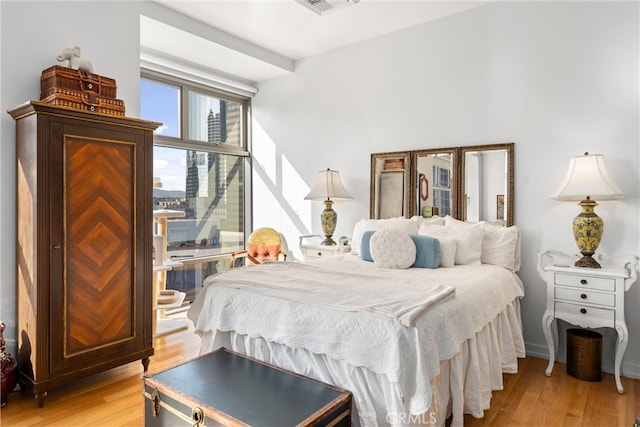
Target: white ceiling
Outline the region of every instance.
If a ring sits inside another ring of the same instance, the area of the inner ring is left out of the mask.
[[[320,16],[293,0],[217,0],[199,1],[155,0],[161,5],[188,17],[188,21],[182,21],[179,29],[173,24],[143,17],[141,21],[141,43],[143,52],[153,52],[186,61],[218,72],[223,75],[233,76],[249,82],[256,82],[294,71],[295,60],[363,41],[482,5],[489,1],[431,0],[360,0],[359,3],[340,8]]]

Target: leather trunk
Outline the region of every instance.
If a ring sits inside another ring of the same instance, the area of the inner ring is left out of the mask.
[[[144,400],[145,426],[151,427],[160,426],[274,426],[351,426],[352,396],[349,392],[291,372],[223,348],[162,372],[144,377]]]

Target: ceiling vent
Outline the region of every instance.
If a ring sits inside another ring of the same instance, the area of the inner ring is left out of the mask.
[[[346,6],[353,5],[357,4],[360,0],[297,0],[295,1],[303,5],[317,14],[321,16],[338,9],[342,8]]]

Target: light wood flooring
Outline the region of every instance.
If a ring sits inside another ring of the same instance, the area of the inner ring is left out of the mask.
[[[504,390],[494,392],[491,407],[480,420],[465,415],[465,426],[577,426],[602,427],[617,426],[632,427],[636,417],[640,417],[640,380],[622,378],[625,394],[617,394],[613,375],[604,373],[601,382],[580,381],[567,375],[563,364],[556,364],[552,377],[546,377],[543,372],[548,361],[530,357],[521,360],[518,374],[505,374]],[[9,404],[0,411],[0,426],[62,426],[66,427],[97,426],[143,426],[142,367],[141,362],[135,362],[50,391],[43,408],[38,409],[32,394],[15,392],[9,396]],[[155,354],[150,361],[149,373],[157,372],[198,356],[199,339],[191,329],[158,338],[154,340]]]
[[[640,381],[623,377],[622,382],[624,389],[623,395],[617,392],[614,375],[603,372],[601,382],[587,382],[576,379],[566,374],[566,364],[556,363],[551,377],[543,375],[549,360],[530,357],[519,360],[519,372],[515,374],[504,374],[504,389],[493,393],[490,409],[485,412],[483,419],[476,419],[468,415],[465,416],[465,426],[549,426],[632,427],[636,418],[640,416]]]

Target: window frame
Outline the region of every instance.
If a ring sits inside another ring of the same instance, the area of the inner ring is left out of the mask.
[[[140,75],[141,80],[147,80],[161,84],[175,86],[180,89],[179,120],[179,137],[163,135],[154,133],[153,138],[153,146],[190,150],[202,151],[235,156],[243,158],[244,178],[244,191],[243,200],[245,209],[243,213],[244,221],[243,239],[245,247],[249,229],[251,230],[253,217],[252,212],[252,158],[250,153],[251,141],[251,97],[234,93],[148,69],[141,68]],[[188,138],[189,103],[188,98],[190,90],[206,95],[242,104],[241,143],[240,147],[230,145],[193,140]],[[229,259],[232,253],[207,256],[194,257],[182,263],[191,263]]]
[[[444,189],[450,189],[451,169],[445,168],[435,165],[434,164],[432,172],[434,179],[433,187],[438,187]]]
[[[442,216],[451,214],[451,193],[449,189],[440,187],[433,187],[432,192],[432,196],[434,201],[432,206],[440,208],[443,203],[445,199],[443,196],[446,195],[446,199],[448,202],[446,206],[449,212],[438,212]]]
[[[221,154],[229,154],[250,158],[250,131],[251,109],[251,98],[204,85],[146,69],[141,69],[141,79],[153,81],[162,84],[180,87],[180,97],[179,116],[180,129],[178,137],[154,134],[154,146],[163,146],[173,148],[183,148],[215,152]],[[188,138],[188,129],[189,107],[188,95],[190,90],[203,94],[238,103],[242,105],[241,147],[194,140]]]
[[[437,165],[432,165],[433,182],[434,181],[432,188],[433,206],[440,208],[444,204],[447,209],[442,212],[439,212],[439,215],[450,215],[452,210],[451,201],[451,170]],[[448,203],[443,203],[445,199],[444,195],[446,195],[446,200]]]

